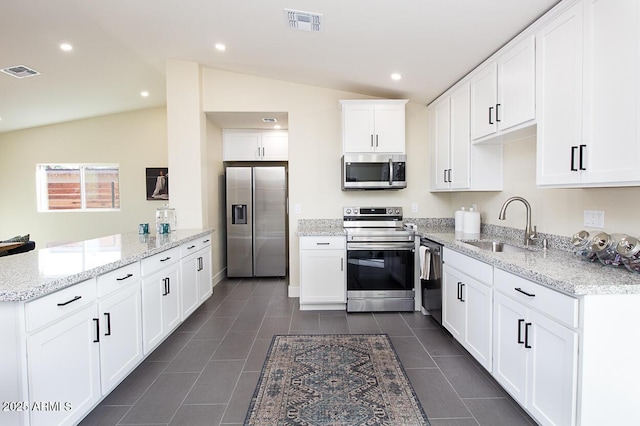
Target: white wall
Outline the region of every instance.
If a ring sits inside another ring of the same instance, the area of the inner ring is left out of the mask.
[[[212,249],[212,270],[215,284],[226,276],[226,219],[224,207],[225,205],[225,182],[224,169],[222,159],[222,130],[212,122],[208,120],[206,122],[206,136],[207,149],[206,170],[206,180],[205,191],[207,194],[208,203],[206,207],[207,213],[205,223],[205,228],[214,228],[216,231],[213,236]]]
[[[145,167],[167,167],[166,108],[149,109],[88,119],[0,134],[0,169],[4,175],[0,179],[0,193],[2,197],[0,204],[0,239],[10,238],[18,234],[30,233],[38,248],[43,248],[50,244],[82,240],[129,231],[137,231],[137,223],[148,222],[153,226],[155,219],[155,209],[162,205],[162,201],[146,201]],[[110,212],[37,212],[35,172],[37,163],[57,163],[118,163],[120,167],[120,211]]]
[[[289,123],[289,207],[290,287],[299,287],[297,220],[305,218],[326,218],[341,219],[343,206],[352,205],[396,205],[404,207],[407,216],[432,217],[442,217],[448,215],[450,209],[449,194],[434,196],[428,192],[428,146],[426,142],[428,133],[427,106],[408,103],[407,108],[407,124],[408,188],[400,191],[341,191],[340,159],[342,152],[340,99],[366,98],[358,94],[204,68],[202,72],[203,110],[209,112],[283,111],[288,113]],[[410,213],[412,202],[419,203],[419,213]],[[295,214],[293,207],[298,203],[301,207],[301,214]]]
[[[528,200],[532,208],[532,224],[537,226],[539,232],[570,236],[583,228],[584,210],[605,210],[605,230],[611,232],[621,232],[640,237],[640,221],[636,212],[640,211],[640,187],[610,188],[563,189],[538,189],[535,183],[536,138],[532,137],[525,140],[512,143],[504,146],[504,192],[468,193],[456,193],[451,200],[451,212],[461,207],[476,203],[481,213],[483,223],[487,223],[524,229],[525,221],[525,209],[522,203],[514,202],[508,206],[506,221],[497,220],[502,205],[507,198],[518,194]]]

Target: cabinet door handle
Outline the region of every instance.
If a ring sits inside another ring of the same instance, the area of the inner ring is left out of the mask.
[[[457,299],[460,300],[461,300],[462,296],[461,295],[461,288],[462,282],[460,281],[458,282],[457,283]]]
[[[465,285],[464,283],[461,283],[460,292],[460,300],[461,302],[465,302],[464,298],[464,294],[463,292]]]
[[[525,343],[523,339],[522,341],[522,324],[523,324],[525,320],[523,319],[518,319],[518,331],[517,342],[518,344],[522,344]]]
[[[160,259],[160,262],[164,262],[170,260],[171,258],[172,257],[167,257],[163,259]]]
[[[111,313],[104,313],[105,316],[107,321],[107,330],[105,334],[105,336],[110,336],[111,334],[110,314]]]
[[[344,270],[344,258],[341,257],[341,272],[345,271]]]
[[[379,135],[377,134],[376,133],[375,140],[375,146],[378,147],[378,139]]]
[[[501,121],[499,117],[499,107],[502,105],[498,103],[497,105],[496,103],[496,122],[500,122]]]
[[[575,166],[575,153],[578,148],[577,146],[572,146],[571,149],[571,159],[570,170],[573,171],[578,171],[577,167],[576,169]]]
[[[515,288],[515,290],[530,297],[535,297],[535,294],[529,293],[525,291],[520,288]]]
[[[170,294],[171,290],[170,289],[170,278],[168,277],[166,278],[167,284],[167,294]]]
[[[197,259],[198,263],[198,266],[197,271],[201,271],[203,268],[203,259],[202,257],[198,257]]]
[[[58,303],[57,306],[65,306],[80,299],[81,299],[82,296],[75,296],[73,299],[69,300],[66,302],[62,303]]]
[[[444,183],[445,183],[449,182],[447,180],[447,169],[443,169],[443,179]]]
[[[164,291],[162,295],[163,296],[165,296],[169,294],[168,291],[167,282],[167,278],[163,278]]]
[[[492,120],[492,114],[494,107],[489,107],[489,124],[492,125],[495,123]]]
[[[97,318],[93,318],[96,328],[96,338],[92,341],[95,343],[101,342],[100,341],[100,334],[99,319]]]
[[[266,148],[262,147],[262,155],[263,159],[265,155],[265,149]]]
[[[529,327],[533,324],[531,323],[525,323],[525,327],[524,346],[526,348],[531,348],[533,347],[529,345]]]
[[[451,183],[452,181],[451,175],[452,169],[448,169],[448,182]]]
[[[579,170],[581,170],[583,171],[587,169],[584,166],[584,148],[586,148],[586,145],[583,144],[579,146]]]
[[[373,134],[369,135],[371,136],[371,146],[373,149],[374,143],[374,136]]]
[[[115,279],[118,281],[122,281],[127,279],[133,276],[134,275],[130,273],[126,275],[126,276]]]

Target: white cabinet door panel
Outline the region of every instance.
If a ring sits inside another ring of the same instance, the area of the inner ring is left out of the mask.
[[[496,120],[500,130],[505,130],[535,118],[535,37],[532,35],[511,48],[498,59],[498,76],[499,80],[498,91],[498,104],[496,112]]]

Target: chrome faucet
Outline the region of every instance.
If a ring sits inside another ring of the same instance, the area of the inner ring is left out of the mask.
[[[525,205],[526,209],[526,224],[524,232],[524,245],[529,246],[530,241],[536,240],[538,238],[537,233],[537,229],[535,225],[532,230],[531,221],[531,207],[527,200],[519,196],[511,197],[505,201],[501,209],[499,214],[498,219],[502,220],[506,220],[506,210],[508,205],[513,201],[521,201]]]

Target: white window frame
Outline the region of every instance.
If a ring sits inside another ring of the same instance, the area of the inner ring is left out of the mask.
[[[118,170],[118,183],[120,180],[120,169],[119,164],[115,163],[40,163],[36,165],[36,184],[37,206],[38,212],[93,212],[120,211],[121,207],[111,208],[89,208],[86,206],[85,173],[86,169],[99,168],[113,168]],[[46,168],[53,166],[63,166],[70,169],[79,169],[80,173],[80,191],[81,207],[74,209],[49,209],[49,196],[47,184],[47,175]],[[118,195],[118,205],[121,206],[121,197]]]

